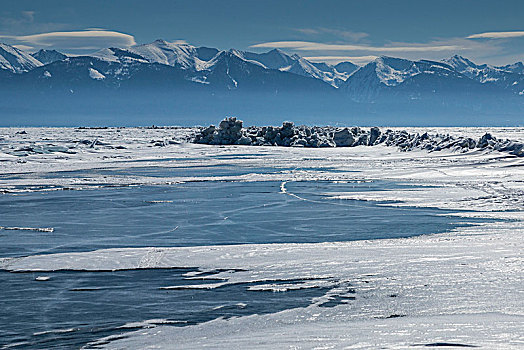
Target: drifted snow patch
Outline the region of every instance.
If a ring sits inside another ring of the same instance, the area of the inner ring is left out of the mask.
[[[95,80],[102,80],[106,78],[105,76],[98,71],[92,68],[89,68],[89,74],[90,78],[94,79]]]
[[[211,83],[207,81],[206,82],[207,77],[194,77],[190,79],[192,80],[191,81],[202,84],[207,84],[207,85]]]

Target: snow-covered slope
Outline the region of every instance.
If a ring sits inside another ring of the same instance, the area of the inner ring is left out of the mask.
[[[291,57],[294,59],[294,63],[290,67],[284,70],[292,73],[306,76],[310,76],[314,78],[322,80],[327,83],[337,88],[341,83],[347,79],[348,75],[345,73],[341,73],[336,70],[333,66],[325,65],[326,70],[319,69],[319,68],[309,61],[295,54]]]
[[[344,71],[339,71],[331,65],[323,63],[313,63],[295,54],[291,56],[278,49],[274,49],[270,51],[261,54],[249,52],[243,52],[243,57],[248,60],[259,62],[269,69],[275,69],[321,80],[335,87],[337,87],[348,78],[349,74]]]
[[[196,49],[194,46],[186,44],[170,43],[160,39],[148,44],[134,46],[129,49],[129,51],[141,56],[151,63],[158,63],[173,66],[178,66],[182,68],[187,69],[199,66],[199,60],[197,56]]]
[[[224,87],[228,90],[242,89],[244,91],[271,91],[276,93],[279,91],[295,91],[295,92],[307,90],[311,92],[315,91],[320,94],[333,89],[319,80],[307,75],[299,74],[292,74],[284,70],[269,68],[249,53],[236,50],[229,50],[227,51],[221,51],[209,61],[202,64],[202,72],[207,82],[216,87]]]
[[[68,57],[64,54],[55,50],[48,50],[42,49],[37,52],[31,54],[32,58],[33,57],[45,65],[53,62],[62,60]]]
[[[391,91],[408,81],[416,79],[420,82],[416,89],[421,89],[420,83],[422,83],[422,91],[433,86],[430,84],[440,79],[444,79],[449,82],[449,86],[452,87],[457,84],[457,81],[463,81],[466,77],[453,69],[453,67],[445,63],[426,60],[414,61],[404,59],[382,56],[362,67],[355,72],[340,87],[345,91],[356,101],[366,101],[373,100],[386,91]],[[421,80],[426,80],[426,82],[421,82]]]
[[[358,101],[365,101],[373,99],[379,92],[383,88],[397,85],[413,74],[412,68],[413,62],[407,60],[395,59],[387,57],[380,57],[373,61],[362,67],[352,74],[340,88],[348,93],[353,100]]]
[[[259,62],[260,63],[269,69],[274,69],[281,70],[292,65],[294,61],[291,57],[279,49],[274,49],[272,50],[261,54],[250,52],[243,52],[243,55],[246,59]]]
[[[12,46],[6,44],[0,43],[0,69],[8,70],[14,73],[19,73],[23,72],[28,71],[36,67],[42,66],[42,63],[27,53]]]
[[[91,55],[100,59],[112,62],[129,63],[155,63],[191,70],[203,70],[206,59],[201,59],[200,55],[208,58],[213,49],[201,48],[197,48],[191,45],[183,43],[172,43],[159,39],[151,43],[147,44],[133,46],[127,49],[111,48],[101,50]]]
[[[148,63],[150,62],[140,55],[134,53],[127,49],[113,48],[107,48],[96,52],[90,55],[92,57],[98,58],[98,59],[109,62],[126,64],[133,63]]]
[[[518,62],[514,64],[503,66],[494,66],[486,64],[478,65],[468,59],[458,55],[455,55],[450,58],[442,61],[453,67],[458,72],[463,74],[469,78],[484,84],[494,84],[518,93],[524,90],[524,66],[522,62]]]
[[[485,64],[479,65],[464,57],[457,55],[455,55],[448,59],[444,59],[443,61],[453,67],[457,71],[465,75],[470,78],[478,81],[482,83],[494,82],[498,80],[507,73],[512,73],[510,69],[506,70],[502,67],[497,67],[490,65]],[[513,65],[516,67],[518,65]],[[507,66],[508,68],[511,66]]]

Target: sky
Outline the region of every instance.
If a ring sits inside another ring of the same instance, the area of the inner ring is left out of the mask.
[[[296,53],[313,61],[332,63],[347,61],[364,64],[382,55],[406,58],[439,60],[457,54],[470,58],[475,62],[502,65],[524,60],[524,0],[500,0],[496,1],[478,0],[389,0],[358,1],[260,0],[172,0],[168,1],[144,0],[67,0],[0,0],[0,41],[31,52],[41,48],[58,50],[70,54],[87,54],[106,47],[124,47],[152,42],[157,39],[186,42],[192,45],[263,52],[277,47],[288,53]]]

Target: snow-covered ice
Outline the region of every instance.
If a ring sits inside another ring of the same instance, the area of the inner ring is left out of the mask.
[[[431,207],[453,211],[445,214],[461,218],[466,222],[471,218],[493,219],[454,229],[450,232],[406,238],[346,242],[224,245],[183,247],[116,248],[0,259],[0,268],[7,271],[34,271],[38,276],[51,271],[112,271],[154,268],[198,268],[196,272],[187,272],[188,282],[213,271],[213,280],[197,285],[162,285],[161,288],[203,288],[218,289],[234,285],[245,285],[253,293],[271,292],[284,294],[294,290],[319,288],[323,292],[308,305],[268,314],[242,316],[177,327],[169,324],[172,320],[136,320],[143,326],[140,330],[122,328],[121,332],[90,344],[109,349],[146,348],[212,348],[318,348],[397,349],[438,346],[476,346],[488,349],[516,349],[524,347],[523,216],[524,160],[501,152],[473,150],[465,153],[412,151],[404,152],[386,146],[316,149],[270,147],[196,145],[179,142],[190,137],[194,131],[190,129],[62,129],[26,128],[23,134],[19,128],[0,129],[0,189],[9,195],[31,191],[46,191],[68,189],[84,190],[115,186],[169,185],[205,181],[249,182],[272,181],[281,182],[277,189],[284,198],[294,194],[287,185],[303,181],[393,181],[417,186],[413,188],[400,187],[380,191],[324,192],[323,199],[331,201],[377,201],[384,206]],[[242,173],[173,174],[168,171],[153,176],[143,169],[149,167],[179,169],[195,166],[240,166],[253,169]],[[523,141],[523,129],[449,128],[437,132],[474,137],[490,132],[497,137]],[[67,148],[70,152],[17,152],[21,147],[45,144]],[[270,166],[275,172],[259,172],[260,166]],[[170,205],[163,201],[150,201],[155,205]],[[114,173],[90,171],[102,168]]]

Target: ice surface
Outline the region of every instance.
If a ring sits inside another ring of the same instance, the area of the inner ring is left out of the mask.
[[[314,335],[338,347],[349,341],[363,345],[373,329],[383,330],[369,347],[379,344],[404,345],[442,341],[492,347],[498,345],[509,348],[518,348],[518,330],[522,325],[522,239],[523,225],[520,220],[511,223],[497,224],[471,228],[459,233],[404,239],[339,243],[195,247],[191,248],[117,249],[84,253],[45,255],[5,261],[4,268],[15,270],[63,269],[122,270],[143,267],[199,266],[202,271],[211,271],[218,268],[228,270],[213,276],[225,280],[220,286],[271,280],[313,279],[305,285],[330,287],[332,291],[306,308],[292,310],[269,316],[254,316],[226,321],[219,321],[178,329],[156,327],[148,331],[141,330],[128,338],[107,344],[107,348],[131,348],[151,346],[169,347],[175,339],[187,339],[179,345],[188,348],[217,344],[225,347],[229,343],[242,347],[256,346],[263,347],[267,343],[257,343],[264,332],[275,344],[291,342],[300,346],[300,341]],[[348,291],[342,287],[349,282],[355,291],[351,304],[340,303],[334,309],[319,306]],[[190,340],[194,335],[195,327],[207,337]],[[350,337],[346,339],[348,323],[353,330]],[[287,283],[274,291],[298,285]],[[221,332],[222,326],[230,329],[230,336]],[[403,334],[395,334],[398,327],[404,328]],[[402,315],[402,320],[391,320],[395,315]],[[236,267],[246,270],[232,272]],[[164,336],[156,336],[160,330]],[[231,334],[244,335],[237,338]]]
[[[254,293],[269,292],[284,295],[298,289],[323,291],[309,305],[269,314],[244,316],[179,327],[158,322],[145,323],[146,330],[122,329],[122,334],[100,340],[99,346],[111,349],[134,348],[202,348],[409,348],[434,344],[453,344],[493,348],[516,349],[524,347],[523,236],[524,160],[495,151],[461,153],[413,151],[403,153],[389,146],[318,149],[236,146],[221,147],[180,143],[155,146],[157,140],[180,140],[194,132],[188,129],[27,129],[25,134],[18,133],[21,129],[0,129],[1,190],[13,196],[22,191],[83,190],[115,186],[149,186],[214,181],[243,184],[247,182],[277,182],[276,191],[293,194],[292,185],[305,181],[326,181],[350,184],[354,181],[391,181],[416,187],[399,186],[383,191],[367,191],[357,185],[354,191],[323,191],[324,200],[345,204],[354,200],[382,201],[382,205],[432,207],[455,211],[447,214],[466,220],[473,217],[494,219],[475,226],[459,227],[448,233],[399,239],[301,244],[256,244],[164,248],[160,247],[100,249],[88,252],[51,254],[0,259],[0,268],[9,271],[57,271],[107,271],[152,268],[183,267],[198,268],[198,272],[188,272],[186,278],[197,278],[211,272],[218,281],[201,283],[215,291],[244,284]],[[523,141],[523,129],[452,128],[435,130],[441,133],[479,137],[488,131],[498,137]],[[45,143],[66,147],[73,146],[75,153],[33,153],[23,156],[12,155],[13,150],[28,144]],[[199,175],[171,171],[195,166],[208,168]],[[240,166],[252,169],[247,172],[217,172],[221,167]],[[150,167],[167,171],[154,174],[149,171]],[[145,205],[160,206],[173,204],[152,202]],[[259,170],[268,163],[274,171]],[[53,278],[37,285],[46,286],[53,282]],[[97,138],[101,143],[90,146]],[[174,287],[167,283],[159,287]]]
[[[35,281],[46,281],[50,280],[50,277],[48,276],[39,276],[35,278]]]
[[[105,344],[102,348],[119,349],[139,347],[143,349],[167,349],[176,342],[177,348],[190,349],[199,349],[207,347],[218,349],[266,349],[270,348],[311,349],[376,349],[380,348],[399,349],[433,348],[454,349],[473,347],[489,349],[522,349],[522,340],[516,335],[522,330],[522,317],[495,313],[483,314],[404,317],[343,322],[329,321],[322,314],[292,315],[288,311],[270,316],[261,317],[253,316],[225,321],[219,320],[199,325],[181,328],[158,327],[140,332],[133,336]]]
[[[4,227],[0,226],[0,230],[14,230],[29,231],[48,232],[52,233],[54,230],[54,228],[43,228],[25,227]]]

